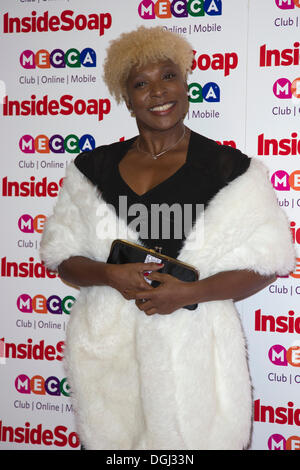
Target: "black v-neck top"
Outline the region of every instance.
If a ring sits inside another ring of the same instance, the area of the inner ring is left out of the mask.
[[[248,169],[251,159],[238,150],[231,147],[219,145],[214,141],[191,131],[190,139],[185,163],[172,175],[142,195],[137,194],[126,184],[119,171],[119,163],[133,144],[137,136],[126,141],[103,146],[77,156],[74,162],[77,168],[94,184],[99,188],[105,201],[113,205],[118,216],[122,217],[131,228],[139,233],[139,238],[145,246],[151,248],[160,247],[163,253],[173,257],[177,257],[183,245],[185,239],[201,211],[206,208],[212,198],[226,185],[242,174]]]

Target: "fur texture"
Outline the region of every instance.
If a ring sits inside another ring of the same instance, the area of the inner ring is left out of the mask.
[[[247,447],[250,436],[252,401],[250,380],[247,363],[245,342],[238,314],[232,300],[202,303],[195,311],[180,309],[170,315],[148,317],[138,310],[133,301],[127,301],[116,291],[108,287],[83,287],[73,307],[67,330],[65,363],[75,405],[79,435],[86,449],[171,449],[241,449]],[[253,158],[249,170],[217,193],[194,227],[183,246],[179,259],[198,267],[201,279],[220,271],[236,269],[252,269],[262,274],[288,274],[294,267],[295,255],[287,219],[279,207],[265,167]],[[41,257],[49,268],[54,269],[65,259],[73,255],[81,255],[106,262],[113,239],[125,237],[137,242],[137,234],[130,231],[103,200],[95,187],[70,163],[53,215],[47,220],[41,244]],[[204,225],[204,236],[201,242],[193,237]]]

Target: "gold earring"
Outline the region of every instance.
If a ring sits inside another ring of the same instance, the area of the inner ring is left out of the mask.
[[[130,110],[131,117],[135,117],[135,114],[133,110]]]

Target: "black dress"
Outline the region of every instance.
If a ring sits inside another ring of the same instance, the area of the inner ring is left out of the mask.
[[[90,152],[83,153],[77,156],[74,162],[77,168],[94,184],[99,188],[105,201],[113,205],[119,217],[127,218],[126,222],[139,233],[139,238],[145,246],[151,248],[160,247],[162,253],[173,257],[177,257],[183,245],[184,241],[200,211],[206,208],[212,198],[227,184],[242,174],[248,169],[251,159],[238,150],[231,147],[219,145],[214,141],[191,131],[186,160],[184,164],[172,175],[141,196],[135,193],[126,183],[121,176],[118,167],[119,163],[133,144],[137,137],[125,141],[99,147]],[[128,211],[120,210],[120,207],[132,208]],[[118,203],[123,195],[123,205]]]

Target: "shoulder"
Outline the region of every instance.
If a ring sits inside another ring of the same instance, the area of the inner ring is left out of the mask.
[[[225,145],[221,145],[212,139],[201,135],[193,131],[191,137],[193,139],[192,144],[192,160],[194,165],[202,169],[206,174],[210,174],[214,177],[226,183],[231,181],[245,172],[246,172],[250,165],[251,158],[241,152],[240,150],[230,146]]]
[[[105,145],[99,146],[90,151],[81,153],[74,159],[74,163],[78,170],[82,173],[93,183],[99,185],[99,179],[118,159],[121,155],[125,154],[128,149],[136,137],[124,141],[120,141]]]

